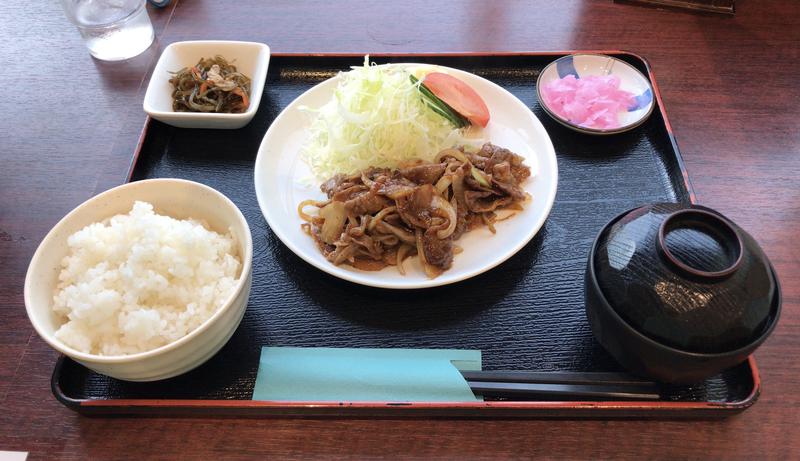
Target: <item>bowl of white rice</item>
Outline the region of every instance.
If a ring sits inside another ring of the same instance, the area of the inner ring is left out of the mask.
[[[234,203],[213,188],[191,181],[176,179],[153,179],[129,183],[104,192],[83,203],[58,222],[40,244],[29,265],[24,288],[24,297],[28,315],[38,334],[55,349],[93,370],[115,378],[132,381],[150,381],[164,379],[184,373],[204,363],[225,345],[238,326],[245,312],[252,279],[252,238],[246,220]]]

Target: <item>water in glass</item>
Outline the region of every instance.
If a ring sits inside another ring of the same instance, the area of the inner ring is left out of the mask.
[[[141,53],[149,47],[154,38],[154,33],[145,5],[145,0],[62,0],[66,12],[71,21],[77,26],[91,54],[98,59],[112,61],[128,59]]]

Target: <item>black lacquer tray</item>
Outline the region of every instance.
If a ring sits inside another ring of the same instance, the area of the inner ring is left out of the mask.
[[[147,123],[130,170],[130,181],[158,177],[178,177],[205,183],[227,195],[239,206],[250,224],[254,242],[253,287],[244,320],[228,344],[206,364],[180,377],[153,383],[125,383],[93,372],[67,358],[60,359],[53,372],[53,392],[62,403],[84,414],[308,415],[416,417],[443,416],[480,417],[722,417],[748,408],[757,398],[761,386],[753,359],[693,386],[663,386],[661,401],[492,401],[473,403],[254,402],[251,398],[261,346],[459,348],[483,350],[483,368],[546,371],[622,371],[594,339],[584,314],[583,281],[587,253],[597,232],[615,215],[644,203],[664,201],[689,202],[694,198],[653,75],[644,58],[621,51],[602,51],[631,63],[651,79],[658,107],[644,124],[628,133],[603,137],[581,135],[549,119],[537,102],[535,82],[542,67],[566,53],[372,55],[374,62],[429,62],[466,70],[495,82],[521,99],[541,120],[552,139],[558,156],[559,183],[555,206],[540,233],[517,254],[493,270],[457,284],[424,290],[388,290],[364,287],[332,277],[302,261],[278,240],[266,223],[257,204],[253,182],[253,166],[265,130],[284,107],[308,88],[363,61],[363,55],[273,55],[260,108],[253,121],[240,130],[196,130],[175,128],[150,119]]]

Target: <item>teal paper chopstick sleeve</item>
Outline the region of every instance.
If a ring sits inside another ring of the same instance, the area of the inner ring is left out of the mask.
[[[289,401],[336,401],[407,402],[460,402],[477,400],[458,370],[476,371],[481,369],[481,351],[441,349],[376,349],[329,348],[263,347],[252,400]]]

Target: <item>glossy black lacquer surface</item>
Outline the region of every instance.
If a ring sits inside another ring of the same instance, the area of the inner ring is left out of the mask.
[[[713,210],[701,206],[672,203],[662,203],[633,209],[616,217],[599,233],[587,259],[585,281],[586,314],[595,337],[605,349],[631,372],[646,378],[669,383],[697,383],[726,369],[740,364],[762,344],[775,328],[780,314],[781,292],[773,268],[755,241],[740,228]],[[686,346],[712,348],[710,352],[690,349]]]
[[[760,247],[749,234],[713,210],[695,205],[690,208],[680,204],[667,203],[644,206],[632,211],[615,222],[598,239],[594,263],[597,281],[607,301],[627,323],[646,336],[668,346],[691,352],[706,353],[722,353],[744,347],[762,336],[769,322],[775,319],[777,307],[774,302],[777,281],[773,278],[769,262]]]
[[[273,57],[261,105],[252,123],[238,131],[177,129],[152,120],[131,178],[176,177],[200,181],[226,194],[240,207],[251,227],[254,242],[253,289],[243,322],[226,347],[206,364],[185,375],[157,383],[129,383],[103,377],[67,359],[53,378],[64,399],[251,399],[261,346],[470,348],[483,350],[483,368],[546,371],[622,371],[621,367],[594,339],[584,312],[584,272],[587,255],[597,233],[613,216],[646,202],[690,202],[678,154],[660,112],[656,110],[647,122],[628,133],[598,138],[576,133],[551,120],[537,103],[535,83],[540,69],[561,55],[546,56],[485,56],[373,58],[377,62],[429,62],[463,69],[485,77],[512,92],[534,111],[549,133],[558,155],[559,185],[554,208],[539,234],[513,257],[491,271],[458,284],[419,291],[395,291],[363,287],[333,277],[310,266],[285,247],[269,229],[257,205],[253,183],[253,166],[261,139],[273,118],[292,100],[317,83],[362,62],[363,57]],[[661,390],[666,401],[743,402],[753,391],[752,369],[745,363],[693,386],[666,386]],[[646,73],[643,63],[632,56],[621,57]]]

